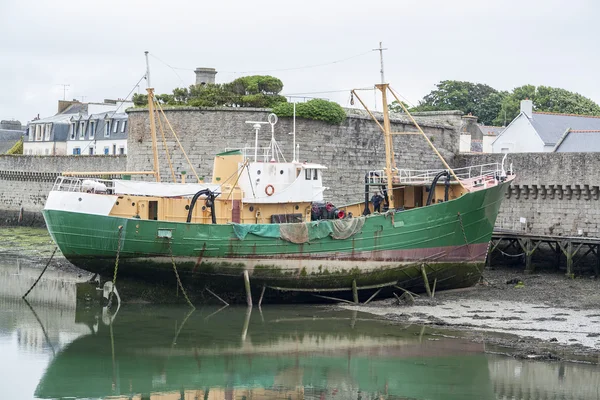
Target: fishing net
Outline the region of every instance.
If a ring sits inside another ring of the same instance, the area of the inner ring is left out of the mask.
[[[244,240],[249,233],[260,237],[279,238],[293,243],[300,244],[309,242],[313,240],[322,239],[329,236],[335,239],[346,239],[356,234],[363,228],[365,221],[365,217],[336,220],[322,220],[305,223],[269,224],[232,224],[235,235],[241,240]]]
[[[354,235],[360,231],[363,227],[365,222],[365,217],[359,218],[354,218],[335,220],[332,221],[333,231],[331,235],[333,239],[346,239]]]

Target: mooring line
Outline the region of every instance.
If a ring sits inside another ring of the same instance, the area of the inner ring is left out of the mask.
[[[120,254],[122,242],[122,233],[123,227],[121,224],[118,228],[118,242],[117,249],[116,258],[113,276],[112,286],[111,291],[109,294],[108,303],[107,308],[110,308],[112,303],[112,299],[113,297],[116,284],[117,275],[118,271],[119,261]]]
[[[189,306],[193,308],[194,309],[196,308],[190,300],[184,288],[180,279],[180,277],[177,270],[174,258],[171,245],[171,240],[168,240],[168,246],[172,263],[173,268],[178,284],[178,285],[182,292]]]
[[[29,289],[22,297],[24,300],[27,296],[33,289],[38,283],[50,264],[58,248],[56,246],[50,258],[35,282],[34,283]]]

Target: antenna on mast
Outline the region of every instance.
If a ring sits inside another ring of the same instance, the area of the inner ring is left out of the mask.
[[[151,88],[150,75],[149,61],[148,56],[149,52],[147,51],[145,51],[146,67],[146,74],[147,84],[147,88]]]
[[[380,71],[381,77],[381,84],[383,84],[385,83],[384,72],[383,53],[384,50],[387,50],[387,48],[383,48],[382,46],[382,42],[380,40],[379,44],[379,48],[373,49],[371,50],[375,51],[379,51],[380,53],[380,63],[381,67]]]

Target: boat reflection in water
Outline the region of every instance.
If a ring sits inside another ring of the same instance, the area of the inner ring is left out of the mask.
[[[421,327],[404,327],[366,318],[351,312],[333,312],[311,308],[278,307],[252,311],[230,307],[215,313],[216,309],[205,309],[185,314],[181,307],[131,306],[122,307],[111,325],[97,324],[103,318],[88,313],[78,317],[99,328],[92,334],[76,339],[51,361],[34,394],[41,398],[71,397],[80,398],[222,399],[370,399],[379,398],[458,399],[495,399],[482,345],[423,334]]]
[[[243,308],[203,308],[191,313],[183,306],[123,305],[113,319],[99,307],[91,306],[96,289],[75,276],[51,270],[29,297],[31,305],[19,297],[34,281],[39,271],[8,263],[0,257],[0,369],[0,398],[46,398],[83,398],[191,400],[254,399],[524,399],[600,399],[600,371],[598,366],[578,364],[521,360],[483,353],[483,345],[448,338],[429,328],[392,324],[348,311],[338,312],[316,307],[271,307],[250,312]]]

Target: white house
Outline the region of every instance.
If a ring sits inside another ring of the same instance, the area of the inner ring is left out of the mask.
[[[118,155],[127,153],[127,114],[123,111],[134,104],[127,101],[113,101],[107,100],[103,103],[82,103],[75,101],[64,101],[60,100],[58,108],[58,113],[51,117],[31,121],[28,126],[28,133],[24,143],[24,154],[29,155]]]
[[[542,112],[533,112],[533,105],[531,100],[522,100],[521,105],[521,112],[501,133],[492,143],[492,149],[494,153],[539,152],[553,152],[564,134],[570,130],[600,130],[600,117],[569,114],[562,114]]]
[[[112,111],[86,116],[82,115],[72,116],[69,120],[69,126],[66,151],[70,155],[123,155],[127,154],[127,136],[128,128],[127,124],[128,120],[126,113],[117,113]]]

